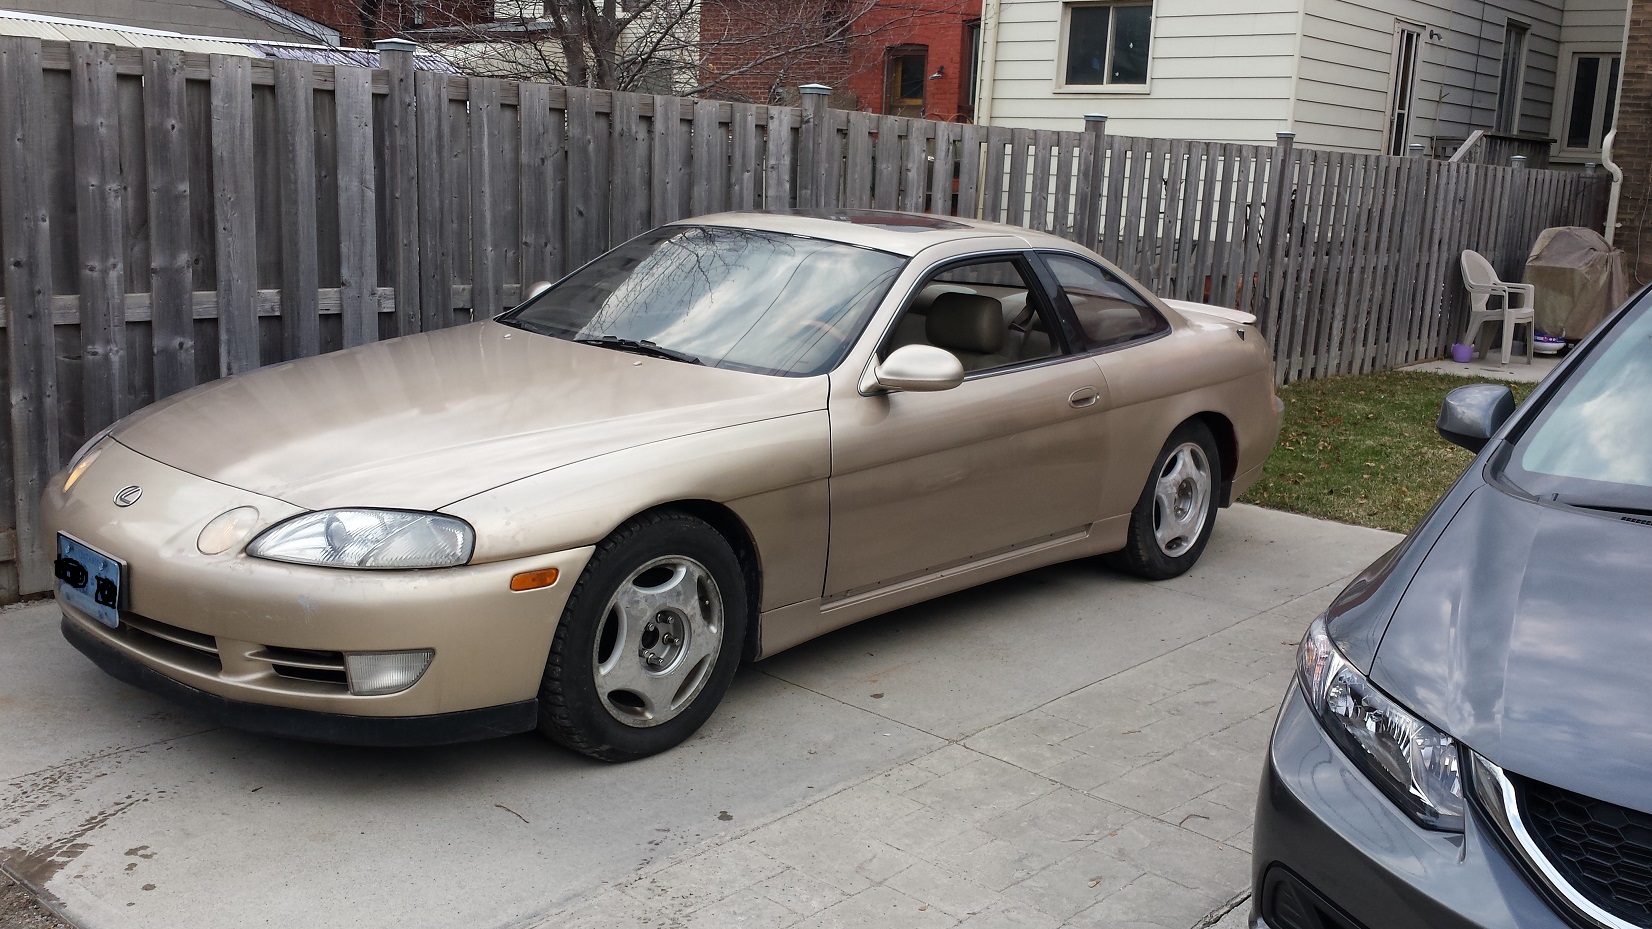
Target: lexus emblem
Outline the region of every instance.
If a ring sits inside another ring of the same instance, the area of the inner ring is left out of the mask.
[[[119,490],[113,498],[116,506],[121,507],[129,507],[138,501],[143,493],[139,485],[129,485]]]

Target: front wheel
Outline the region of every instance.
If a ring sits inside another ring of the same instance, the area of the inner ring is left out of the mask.
[[[707,720],[727,690],[737,666],[749,618],[744,574],[732,547],[711,526],[687,514],[662,511],[633,519],[600,544],[569,598],[555,636],[540,693],[540,730],[558,743],[604,761],[627,761],[664,751],[687,739]]]
[[[1218,505],[1217,489],[1221,472],[1221,458],[1209,429],[1200,422],[1190,421],[1179,426],[1164,445],[1131,516],[1126,547],[1109,557],[1113,567],[1147,579],[1159,580],[1179,576],[1192,568],[1202,554],[1214,527]]]

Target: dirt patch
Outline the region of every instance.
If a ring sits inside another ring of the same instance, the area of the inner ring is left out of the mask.
[[[70,925],[58,919],[36,899],[32,893],[0,872],[0,929],[73,929]]]

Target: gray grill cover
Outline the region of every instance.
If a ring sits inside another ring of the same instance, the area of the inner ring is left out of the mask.
[[[1524,275],[1525,282],[1534,285],[1535,323],[1538,331],[1574,340],[1584,337],[1627,298],[1627,274],[1624,253],[1611,247],[1600,233],[1586,227],[1554,227],[1543,231],[1530,251]]]

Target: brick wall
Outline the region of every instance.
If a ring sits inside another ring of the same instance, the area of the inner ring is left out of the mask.
[[[1628,254],[1635,283],[1652,281],[1652,0],[1631,0],[1627,52],[1622,75],[1622,87],[1616,123],[1617,131],[1613,159],[1622,169],[1624,176],[1617,216],[1619,224],[1614,243]]]
[[[425,28],[442,28],[471,23],[487,22],[492,18],[493,0],[358,0],[278,0],[286,8],[341,32],[344,46],[367,47],[374,40]]]
[[[706,76],[731,75],[707,95],[763,103],[794,102],[797,84],[824,83],[835,90],[832,106],[886,113],[886,69],[890,51],[897,48],[922,49],[926,55],[925,75],[941,75],[925,82],[924,118],[946,120],[968,119],[969,24],[980,19],[981,0],[909,0],[879,3],[857,17],[847,31],[852,37],[838,44],[772,57],[777,50],[805,45],[825,34],[826,16],[841,15],[847,5],[860,12],[862,5],[817,4],[823,20],[798,24],[791,34],[776,26],[797,8],[787,0],[702,0],[702,39],[706,60]]]

